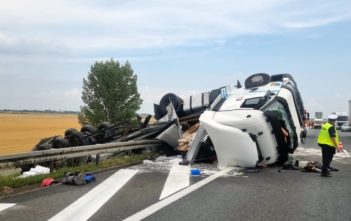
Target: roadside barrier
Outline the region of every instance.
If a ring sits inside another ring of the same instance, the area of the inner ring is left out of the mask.
[[[0,169],[10,167],[16,167],[30,164],[34,164],[46,162],[50,162],[58,160],[64,160],[74,158],[82,157],[92,155],[96,155],[99,159],[100,154],[109,153],[115,153],[130,150],[161,147],[166,145],[163,141],[154,139],[152,140],[144,140],[121,142],[114,142],[102,144],[89,145],[83,146],[63,148],[29,152],[16,154],[6,155],[0,156]]]

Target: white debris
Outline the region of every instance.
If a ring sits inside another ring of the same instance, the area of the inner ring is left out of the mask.
[[[178,160],[183,158],[179,155],[177,156],[169,156],[171,157],[161,156],[159,157],[154,160],[144,160],[142,165],[137,165],[132,167],[133,169],[137,169],[141,172],[154,172],[156,171],[164,173],[169,173],[175,160]],[[190,171],[196,169],[200,171],[200,177],[206,177],[214,174],[220,171],[218,168],[218,166],[217,162],[211,164],[205,163],[198,163],[190,166]],[[243,171],[245,171],[241,168],[237,167],[224,177],[234,177],[241,176],[241,178],[244,174]]]
[[[44,167],[38,165],[34,168],[31,168],[30,171],[23,172],[22,175],[17,178],[23,178],[27,177],[32,176],[43,174],[49,174],[50,172],[50,168]]]

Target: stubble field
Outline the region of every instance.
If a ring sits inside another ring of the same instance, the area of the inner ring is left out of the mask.
[[[17,113],[12,114],[10,113],[0,113],[0,155],[10,154],[30,151],[42,138],[57,135],[63,135],[65,130],[69,128],[75,128],[79,130],[80,126],[77,119],[77,115],[71,114],[54,114],[32,113],[25,114]]]

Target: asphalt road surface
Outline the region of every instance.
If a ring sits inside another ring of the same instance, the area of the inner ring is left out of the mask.
[[[211,165],[203,164],[190,166],[194,168],[200,168],[204,174],[200,176],[183,176],[190,168],[175,168],[177,159],[162,159],[157,162],[146,161],[144,164],[117,171],[111,171],[95,175],[98,181],[82,186],[58,185],[20,194],[6,198],[0,200],[0,220],[100,220],[137,220],[141,219],[150,220],[247,220],[351,220],[351,176],[350,159],[351,133],[339,133],[345,152],[339,153],[335,156],[332,165],[341,171],[333,173],[333,177],[329,178],[320,177],[319,173],[310,173],[297,170],[284,170],[279,167],[271,167],[258,170],[250,170],[242,171],[235,169],[231,170],[227,175],[217,169],[215,164]],[[302,161],[321,161],[320,150],[316,142],[318,130],[310,130],[303,148],[298,148],[293,157]],[[166,194],[165,198],[159,200],[162,194]],[[183,189],[170,195],[176,189]],[[171,181],[171,174],[175,175]]]

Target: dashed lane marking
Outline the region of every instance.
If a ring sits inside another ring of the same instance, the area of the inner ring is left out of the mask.
[[[205,185],[222,176],[230,172],[233,168],[229,167],[218,172],[196,183],[170,196],[156,203],[137,213],[125,219],[124,221],[133,221],[145,219],[147,217],[167,206],[183,197],[200,188]]]
[[[117,172],[111,176],[99,185],[83,196],[50,219],[50,221],[56,221],[69,220],[80,221],[87,220],[100,208],[120,189],[138,172],[138,170],[122,169]]]
[[[178,191],[187,187],[190,185],[190,176],[189,178],[190,172],[190,166],[188,165],[179,165],[180,160],[182,159],[177,159],[173,160],[173,165],[171,170],[165,183],[164,187],[160,196],[160,200],[173,194]]]

